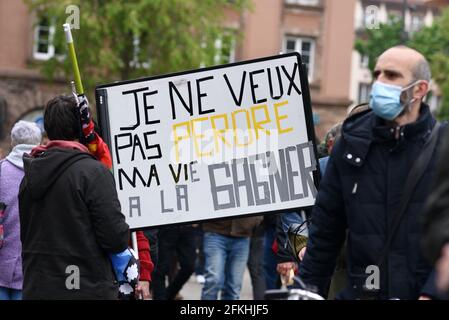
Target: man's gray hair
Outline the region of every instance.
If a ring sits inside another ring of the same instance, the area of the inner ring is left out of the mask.
[[[418,80],[426,80],[430,83],[431,77],[431,72],[429,64],[427,60],[425,59],[421,59],[414,67],[412,71],[413,78],[417,81]]]
[[[36,123],[22,120],[19,120],[13,127],[11,131],[11,146],[13,147],[20,144],[39,145],[41,141],[42,137],[42,133],[40,129]]]

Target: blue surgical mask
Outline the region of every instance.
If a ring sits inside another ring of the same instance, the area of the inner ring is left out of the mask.
[[[369,106],[377,116],[386,120],[392,120],[396,118],[404,110],[405,106],[413,102],[416,99],[413,99],[405,104],[402,104],[400,100],[402,92],[412,87],[417,84],[421,80],[418,80],[409,85],[405,87],[398,86],[384,83],[377,81],[373,84],[372,90],[370,95],[370,99]]]

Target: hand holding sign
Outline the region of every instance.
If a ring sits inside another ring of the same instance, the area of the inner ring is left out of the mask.
[[[89,104],[87,97],[83,94],[79,95],[74,94],[77,101],[77,106],[76,110],[79,116],[82,129],[80,140],[83,144],[87,145],[89,149],[92,153],[96,153],[96,144],[94,144],[96,138],[95,133],[95,128],[94,123],[91,117],[90,109]]]

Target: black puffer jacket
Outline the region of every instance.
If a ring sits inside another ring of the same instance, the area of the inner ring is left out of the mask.
[[[34,158],[24,156],[25,177],[22,182],[19,197],[23,266],[24,275],[23,290],[23,299],[118,299],[118,289],[112,267],[107,253],[116,253],[128,248],[129,229],[121,212],[112,175],[103,165],[89,154],[75,149],[51,148]],[[67,289],[76,286],[77,269],[79,272],[79,289]]]
[[[420,117],[417,122],[402,126],[398,141],[395,137],[395,130],[385,126],[384,122],[369,110],[348,118],[343,125],[342,136],[335,145],[319,190],[312,215],[312,223],[309,230],[309,240],[305,257],[300,266],[300,275],[305,282],[317,286],[324,296],[335,267],[335,263],[345,238],[345,231],[348,230],[347,251],[348,285],[337,298],[354,299],[360,296],[361,290],[372,271],[367,272],[367,266],[378,264],[393,217],[396,213],[404,188],[405,181],[414,162],[428,138],[436,121],[432,116],[427,105],[422,104]],[[436,168],[436,155],[442,141],[441,134],[429,165],[414,191],[389,252],[387,265],[380,270],[380,293],[377,297],[383,299],[393,298],[408,299],[417,299],[432,270],[420,250],[421,230],[419,221],[422,214],[423,206],[430,191],[430,184]]]

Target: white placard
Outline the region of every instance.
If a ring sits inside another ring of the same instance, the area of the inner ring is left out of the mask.
[[[299,54],[295,53],[163,76],[128,81],[96,87],[97,101],[104,138],[108,142],[113,158],[113,172],[122,209],[128,223],[132,229],[286,210],[314,205],[316,193],[317,162],[315,155],[313,125],[308,92],[306,75],[301,66]]]

